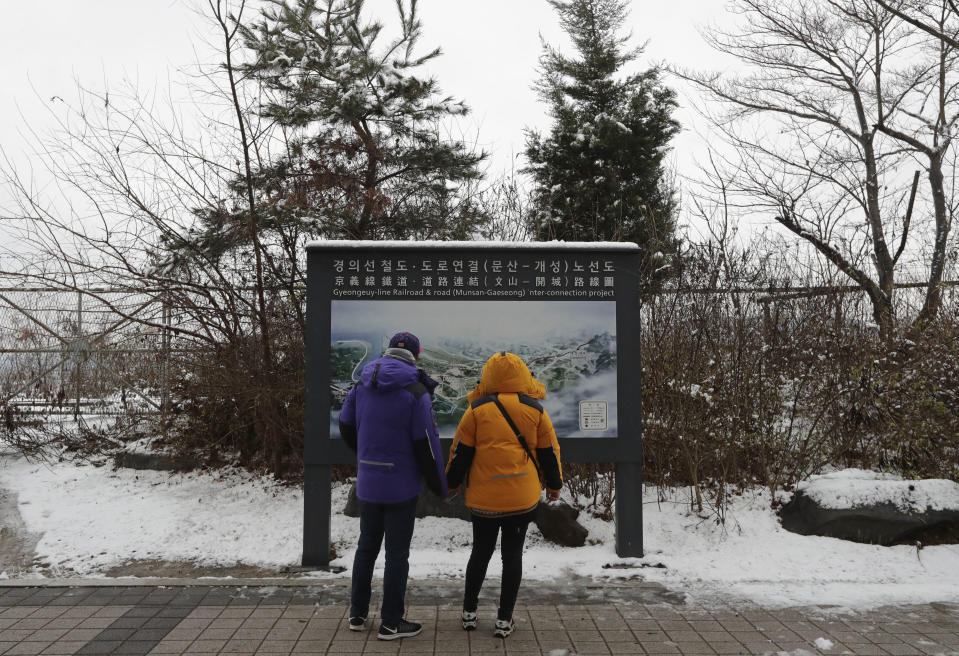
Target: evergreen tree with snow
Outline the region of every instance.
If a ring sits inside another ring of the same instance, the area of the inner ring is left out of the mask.
[[[244,41],[254,57],[242,70],[262,84],[268,97],[258,110],[261,116],[283,127],[287,141],[284,155],[265,165],[260,173],[260,185],[273,204],[272,212],[278,221],[302,221],[305,232],[320,236],[359,239],[418,239],[469,238],[486,218],[470,194],[481,177],[478,166],[486,155],[439,134],[445,120],[468,113],[465,104],[440,96],[437,82],[423,73],[423,66],[440,54],[439,49],[416,55],[421,29],[415,0],[396,0],[400,34],[383,43],[384,24],[364,18],[364,0],[268,0],[257,21],[241,27]]]
[[[626,0],[549,0],[578,55],[572,58],[546,43],[540,61],[540,77],[534,88],[549,108],[553,123],[546,134],[528,130],[525,155],[530,165],[525,169],[533,178],[533,231],[540,239],[634,241],[643,248],[647,267],[657,267],[658,253],[666,255],[676,250],[674,194],[666,176],[664,161],[671,139],[680,129],[672,114],[677,105],[674,91],[663,85],[657,68],[631,74],[623,70],[638,58],[643,49],[627,45],[631,35],[621,35],[627,16]]]

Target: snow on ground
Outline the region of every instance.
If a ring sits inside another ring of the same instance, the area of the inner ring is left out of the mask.
[[[657,490],[649,489],[643,502],[645,558],[623,560],[615,555],[614,525],[582,514],[579,521],[590,531],[586,547],[561,548],[544,541],[536,528],[531,526],[524,562],[524,579],[550,581],[580,577],[595,580],[622,580],[637,576],[684,593],[692,603],[750,600],[772,607],[824,603],[857,609],[896,603],[959,601],[959,545],[929,546],[919,552],[912,546],[882,547],[785,532],[770,508],[769,494],[759,490],[732,500],[724,527],[709,516],[691,513],[683,492],[673,492],[671,501],[659,502]],[[37,550],[55,576],[97,576],[108,568],[139,559],[193,562],[201,566],[251,565],[275,569],[299,564],[302,545],[302,492],[238,470],[180,474],[64,464],[32,464],[14,457],[0,461],[0,486],[18,494],[20,511],[29,530],[41,535]],[[411,553],[410,577],[462,580],[471,538],[470,523],[456,519],[426,518],[417,521]],[[342,573],[312,573],[316,577],[348,577],[359,521],[341,514],[349,488],[339,485],[333,492],[332,543],[338,556],[331,564],[347,568]],[[490,563],[490,576],[499,576],[499,560]]]
[[[226,470],[211,473],[168,474],[170,473],[55,463],[32,464],[17,458],[0,463],[0,486],[15,492],[19,498],[19,509],[28,530],[41,535],[37,550],[39,558],[50,565],[54,573],[89,575],[136,558],[195,562],[200,565],[244,564],[269,566],[294,563],[302,552],[296,536],[302,534],[302,493],[240,471]]]

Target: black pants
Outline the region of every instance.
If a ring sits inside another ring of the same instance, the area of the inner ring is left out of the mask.
[[[408,558],[414,525],[417,496],[407,501],[393,504],[384,504],[360,502],[360,534],[353,564],[350,616],[368,616],[375,562],[385,537],[386,554],[381,611],[381,618],[384,623],[394,625],[404,616],[408,571]]]
[[[485,579],[488,566],[495,549],[498,534],[502,530],[501,549],[503,568],[498,615],[498,619],[511,620],[522,577],[522,559],[526,533],[530,522],[535,517],[535,510],[525,514],[500,517],[482,517],[474,515],[472,519],[473,535],[473,546],[467,566],[463,609],[470,612],[476,612],[480,590]]]

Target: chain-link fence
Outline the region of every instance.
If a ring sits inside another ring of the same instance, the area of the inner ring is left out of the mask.
[[[0,407],[11,407],[21,413],[82,414],[164,413],[170,404],[172,356],[189,348],[176,342],[172,326],[178,314],[164,290],[75,289],[20,286],[0,287]],[[760,312],[767,312],[774,303],[820,296],[839,298],[847,319],[867,323],[871,320],[869,305],[861,289],[851,286],[793,286],[768,287],[684,288],[659,292],[656,296],[720,296],[738,300]],[[922,282],[897,285],[895,300],[906,315],[915,312],[925,292]],[[959,282],[943,282],[945,307],[955,305]],[[650,320],[656,304],[644,302],[644,323]]]
[[[19,413],[74,414],[163,413],[169,404],[169,364],[172,345],[170,326],[172,314],[163,293],[137,292],[95,288],[70,290],[20,286],[0,288],[0,407],[11,408]]]

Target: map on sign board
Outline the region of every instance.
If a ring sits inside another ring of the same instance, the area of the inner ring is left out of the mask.
[[[441,438],[451,438],[467,406],[467,395],[477,384],[487,358],[504,349],[522,357],[536,377],[547,386],[547,399],[542,402],[552,421],[559,437],[617,437],[617,367],[616,304],[612,301],[441,301],[374,301],[333,301],[331,311],[331,397],[330,436],[338,438],[337,419],[343,400],[365,365],[381,356],[393,333],[408,330],[419,337],[423,350],[418,365],[440,383],[432,401]],[[603,399],[604,424],[582,428],[581,402]]]

